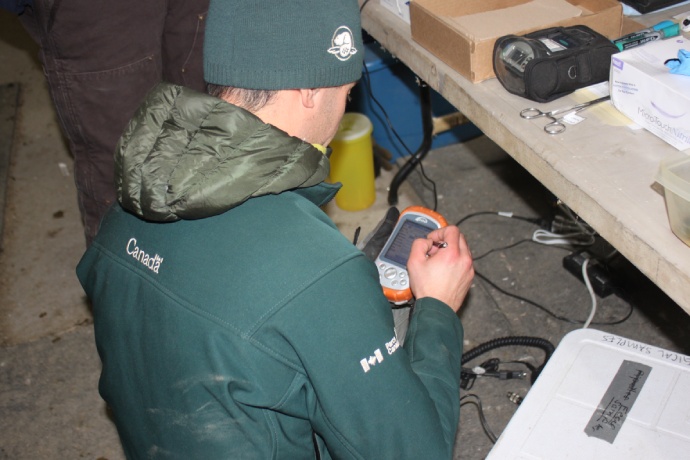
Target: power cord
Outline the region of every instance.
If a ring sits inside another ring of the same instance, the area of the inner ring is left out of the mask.
[[[458,226],[468,219],[474,217],[482,215],[490,215],[521,220],[534,224],[541,227],[533,232],[532,240],[537,243],[547,245],[589,246],[594,244],[595,233],[587,229],[582,224],[575,222],[572,217],[567,221],[562,217],[557,216],[552,222],[541,218],[534,218],[518,216],[511,212],[493,211],[480,211],[468,215],[459,220],[455,225]],[[566,230],[566,234],[555,230]],[[545,229],[551,225],[551,230]]]
[[[477,407],[481,425],[485,433],[492,443],[495,443],[497,441],[497,437],[489,426],[484,413],[482,404],[481,400],[478,395],[471,393],[464,395],[460,398],[460,408],[467,404],[472,404]]]
[[[424,179],[431,184],[433,195],[433,210],[437,210],[438,196],[435,181],[428,177],[424,169],[421,159],[413,153],[403,140],[393,125],[384,107],[376,98],[373,93],[369,71],[365,63],[363,67],[364,83],[368,95],[382,113],[386,123],[394,136],[404,149],[410,158],[408,161],[414,161],[419,167],[419,171]]]
[[[474,348],[464,353],[461,360],[462,365],[494,349],[511,346],[524,346],[542,349],[545,353],[545,357],[541,365],[535,368],[527,363],[521,362],[526,365],[531,370],[530,382],[533,384],[541,372],[555,350],[555,348],[552,343],[545,339],[527,336],[508,336],[510,337],[497,338],[481,344]],[[504,378],[523,378],[525,374],[518,371],[510,371],[514,374],[506,374]],[[490,360],[484,363],[491,369],[495,369],[491,366],[496,365],[496,370],[498,361],[494,362]]]
[[[545,245],[559,245],[582,246],[590,246],[595,243],[594,235],[581,232],[568,233],[564,234],[556,233],[542,229],[537,229],[533,234],[532,238],[534,242]]]
[[[548,225],[548,221],[540,218],[526,217],[516,215],[512,212],[504,211],[479,211],[467,215],[460,219],[455,225],[459,226],[468,219],[483,215],[492,215],[500,217],[515,219],[525,221],[537,225],[541,227],[545,227]]]
[[[505,290],[501,288],[475,268],[475,275],[491,286],[493,288],[503,294],[531,305],[537,308],[555,319],[569,323],[579,325],[583,325],[586,321],[572,319],[557,314],[533,300]],[[621,296],[629,306],[628,312],[621,318],[615,320],[598,322],[592,321],[587,325],[598,325],[602,326],[607,325],[616,325],[624,322],[629,319],[633,312],[633,304],[629,299],[622,295],[622,291],[618,291]]]
[[[535,242],[530,239],[524,239],[516,242],[503,247],[494,248],[478,256],[473,256],[473,260],[476,261],[480,260],[485,257],[495,252],[514,248],[524,243]]]
[[[561,202],[559,205],[565,216],[557,216],[551,223],[551,228],[566,229],[572,232],[567,234],[559,234],[542,230],[550,225],[547,219],[519,216],[511,212],[499,211],[480,211],[469,214],[460,219],[455,225],[458,226],[470,218],[483,215],[491,215],[506,218],[517,219],[537,225],[543,228],[534,233],[532,239],[523,239],[503,247],[492,249],[472,259],[477,261],[495,252],[510,249],[527,242],[535,243],[570,250],[572,246],[582,245],[589,246],[593,244],[596,233],[586,224],[582,222]],[[597,282],[596,289],[591,282],[589,262],[587,262],[582,269],[581,274],[592,300],[589,317],[584,321],[576,320],[558,315],[542,305],[529,299],[507,291],[501,288],[475,268],[475,274],[481,279],[499,292],[527,303],[541,310],[556,319],[578,325],[582,324],[584,328],[594,325],[612,325],[619,324],[625,321],[632,315],[633,309],[632,303],[628,299],[624,299],[629,304],[630,308],[626,315],[620,319],[608,322],[593,322],[597,306],[595,291],[603,297],[614,289],[599,273],[595,273]],[[548,236],[547,238],[534,238],[537,234]],[[611,257],[618,252],[614,251],[608,256]],[[568,269],[572,271],[571,267],[567,266]]]
[[[589,327],[596,312],[597,303],[596,296],[592,287],[592,285],[588,275],[587,268],[590,259],[586,259],[582,266],[582,276],[585,282],[587,288],[590,295],[592,304],[590,313],[588,317],[583,326],[583,330]]]
[[[523,379],[527,374],[526,372],[514,370],[500,370],[501,361],[496,358],[492,358],[479,365],[471,368],[462,368],[461,373],[461,389],[468,390],[473,387],[475,380],[479,377],[487,377],[496,378],[500,380]]]
[[[556,349],[548,340],[536,337],[513,336],[494,339],[484,343],[464,353],[461,361],[463,365],[476,358],[497,348],[511,346],[524,346],[540,348],[544,351],[545,356],[541,365],[537,367],[523,361],[515,361],[511,363],[518,363],[526,366],[531,372],[530,381],[532,385]],[[471,369],[461,368],[461,389],[470,390],[478,377],[494,377],[503,380],[526,377],[526,372],[514,370],[504,371],[500,370],[501,361],[496,358],[492,358]],[[487,421],[484,412],[481,399],[475,393],[468,393],[460,398],[461,407],[467,404],[472,404],[477,407],[481,425],[485,433],[492,443],[496,442],[497,438]],[[514,403],[519,405],[523,398],[516,394],[508,392],[508,398]]]
[[[393,125],[384,107],[383,106],[374,95],[372,91],[370,74],[365,62],[363,65],[363,74],[364,78],[362,78],[367,94],[382,113],[387,125],[392,133],[408,155],[411,161],[415,161],[423,178],[431,185],[433,194],[433,211],[437,210],[438,202],[438,195],[435,181],[428,177],[425,171],[420,158],[414,155],[410,149],[403,140]],[[368,3],[370,0],[365,0],[360,7],[360,14]],[[417,79],[418,85],[419,83],[419,79]]]

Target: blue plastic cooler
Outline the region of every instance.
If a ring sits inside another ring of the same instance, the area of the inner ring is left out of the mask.
[[[352,90],[352,99],[347,110],[365,114],[373,123],[373,136],[375,143],[391,152],[394,160],[410,155],[390,129],[383,112],[371,98],[366,86],[367,72],[369,77],[372,92],[375,98],[383,107],[397,133],[413,154],[421,144],[423,139],[423,131],[418,87],[415,74],[402,63],[385,50],[376,42],[371,42],[365,45],[365,64],[367,71],[358,85]],[[468,140],[483,133],[470,122],[434,136],[432,149]],[[431,92],[432,112],[435,117],[454,112],[457,110],[432,88]]]

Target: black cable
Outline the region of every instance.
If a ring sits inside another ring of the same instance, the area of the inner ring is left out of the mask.
[[[477,216],[482,215],[498,215],[498,213],[494,211],[481,211],[473,213],[472,213],[462,218],[454,225],[459,226],[464,222],[464,221]]]
[[[518,364],[523,365],[528,368],[530,372],[534,372],[536,369],[536,367],[532,365],[532,364],[526,361],[518,360],[514,361],[507,361],[502,363],[507,364]]]
[[[467,215],[460,219],[455,225],[458,226],[465,221],[471,218],[482,215],[491,215],[508,218],[514,219],[521,220],[543,227],[547,224],[547,220],[540,218],[535,218],[519,216],[509,212],[485,211],[479,211]]]
[[[511,244],[504,247],[494,248],[479,256],[473,258],[474,261],[479,260],[491,254],[502,250],[511,249],[523,243],[530,243],[544,247],[545,246],[550,248],[559,249],[570,252],[572,252],[573,248],[569,246],[553,245],[545,245],[536,241],[532,239],[523,239]]]
[[[634,303],[628,295],[626,291],[620,288],[615,288],[614,293],[615,291],[616,295],[626,302],[629,306],[627,314],[622,318],[618,320],[604,323],[600,322],[591,322],[590,325],[615,325],[620,324],[624,322],[631,317],[634,310]]]
[[[395,137],[398,140],[409,156],[413,156],[413,160],[419,165],[422,177],[431,184],[434,204],[432,209],[436,212],[438,204],[438,195],[435,181],[428,177],[424,169],[420,158],[414,155],[396,131],[384,108],[374,96],[371,87],[369,72],[365,62],[363,66],[367,91],[372,100],[379,108],[382,112],[388,126]],[[368,4],[369,0],[365,0],[360,7],[360,15],[367,4]]]
[[[424,169],[422,161],[416,156],[414,157],[417,158],[417,164],[419,167],[419,171],[423,178],[431,184],[433,197],[433,205],[432,210],[436,211],[438,204],[438,196],[435,181],[428,177]]]
[[[475,275],[476,275],[495,289],[505,295],[515,298],[531,305],[541,310],[556,319],[573,324],[582,325],[586,322],[583,320],[575,320],[561,316],[551,311],[550,310],[534,301],[514,293],[509,292],[501,288],[485,276],[475,269]],[[628,319],[632,315],[633,309],[632,302],[624,297],[620,297],[629,305],[629,310],[624,317],[616,320],[601,322],[602,321],[596,322],[592,321],[589,325],[615,325],[620,324]]]
[[[407,161],[415,161],[419,166],[422,177],[431,184],[432,188],[434,204],[432,209],[437,210],[437,190],[435,181],[428,177],[425,171],[421,161],[418,157],[413,154],[411,150],[403,140],[393,125],[386,111],[382,105],[373,94],[371,83],[371,79],[366,63],[363,67],[363,73],[365,78],[363,78],[368,95],[382,113],[388,127],[411,159]]]
[[[513,219],[521,220],[538,226],[542,229],[546,229],[555,224],[550,225],[548,220],[544,218],[528,217],[515,215],[511,212],[479,211],[465,216],[456,223],[456,226],[471,218],[482,215],[490,215]],[[555,247],[567,250],[572,251],[572,246],[568,245],[554,244],[547,243],[540,241],[534,236],[536,232],[531,239],[525,239],[502,248],[495,248],[478,257],[475,257],[474,260],[478,260],[488,255],[493,252],[499,251],[505,249],[509,249],[525,242],[531,241],[537,244]],[[577,223],[577,226],[567,233],[571,233],[576,232],[581,233],[583,232],[581,224]],[[593,237],[589,233],[585,233],[589,237]],[[564,235],[568,237],[573,235]]]
[[[579,218],[579,216],[575,215],[571,209],[564,203],[559,199],[557,205],[563,212],[571,221],[573,223],[578,226],[583,233],[591,235],[596,235],[597,233],[591,226]]]
[[[361,226],[358,226],[355,231],[354,233],[352,245],[357,246],[359,238],[361,231]]]
[[[477,284],[490,299],[494,306],[496,311],[502,314],[504,320],[507,324],[511,323],[507,316],[502,310],[500,306],[494,297],[488,289],[484,283],[479,283]]]
[[[484,343],[463,354],[460,364],[465,364],[481,355],[497,348],[509,346],[524,346],[538,348],[542,349],[545,353],[545,358],[541,366],[537,367],[532,373],[531,378],[531,383],[533,383],[541,372],[556,348],[549,341],[538,337],[520,336],[513,336],[494,339]]]
[[[584,324],[584,321],[579,323],[575,320],[560,316],[547,309],[547,308],[531,300],[513,293],[506,291],[498,286],[492,281],[482,274],[475,269],[475,275],[483,280],[492,287],[503,294],[517,299],[527,303],[543,311],[556,319],[570,323],[575,324]]]
[[[489,255],[494,252],[510,249],[515,247],[523,243],[529,242],[533,242],[533,240],[529,239],[523,239],[509,245],[502,247],[492,249],[479,256],[473,257],[473,261],[477,261]]]
[[[482,403],[480,398],[475,394],[470,393],[465,395],[460,398],[460,407],[461,407],[467,404],[472,404],[477,407],[481,425],[485,433],[492,443],[496,443],[497,438],[489,426],[484,413]],[[475,398],[473,400],[467,398]]]
[[[501,380],[518,379],[522,379],[526,374],[526,372],[515,370],[500,370],[501,361],[496,358],[492,358],[476,367],[470,368],[461,367],[461,388],[467,390],[470,388],[462,385],[466,379],[470,379],[474,380],[478,377],[488,377],[497,378]],[[534,366],[531,370],[535,370]]]
[[[492,287],[505,295],[512,297],[527,303],[543,311],[554,318],[559,320],[578,325],[585,324],[585,321],[575,320],[556,314],[545,307],[532,300],[504,290],[484,275],[475,269],[475,274]],[[460,219],[456,224],[457,227],[463,222],[471,218],[482,215],[492,215],[511,218],[521,220],[542,226],[544,225],[543,219],[526,217],[513,215],[512,213],[491,211],[479,211],[467,215]],[[615,325],[620,324],[628,319],[632,314],[634,308],[631,301],[623,295],[622,291],[618,290],[617,292],[622,299],[629,305],[629,311],[621,318],[616,320],[603,322],[591,322],[590,325]],[[477,257],[473,257],[473,261],[477,261],[489,255],[494,252],[513,248],[525,242],[530,242],[542,245],[532,239],[523,239],[504,247],[496,248],[492,249]],[[559,245],[548,245],[546,246],[567,250],[571,250],[571,248],[563,247]]]
[[[365,79],[364,80],[367,93],[371,99],[376,105],[382,113],[387,125],[395,137],[405,150],[409,156],[413,154],[406,144],[402,139],[393,125],[386,111],[382,105],[376,98],[373,94],[372,87],[371,89],[370,75],[368,69],[365,64],[363,67]]]

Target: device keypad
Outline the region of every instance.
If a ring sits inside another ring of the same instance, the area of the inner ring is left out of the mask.
[[[379,266],[379,272],[382,278],[384,278],[389,281],[386,284],[394,288],[400,287],[402,288],[406,288],[408,284],[408,280],[406,271],[400,270],[396,267],[381,263]]]

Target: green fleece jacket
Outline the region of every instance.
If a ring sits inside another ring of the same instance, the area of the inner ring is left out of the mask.
[[[102,222],[100,231],[76,270],[93,305],[96,340],[103,366],[99,389],[112,412],[128,458],[202,459],[297,459],[320,458],[389,459],[451,459],[459,414],[459,387],[462,327],[450,307],[432,298],[418,299],[403,347],[396,340],[390,306],[381,291],[375,266],[343,236],[320,208],[335,195],[338,187],[321,182],[328,173],[328,160],[316,149],[257,119],[247,112],[214,98],[165,84],[155,89],[132,121],[116,155],[121,206],[115,206]]]

